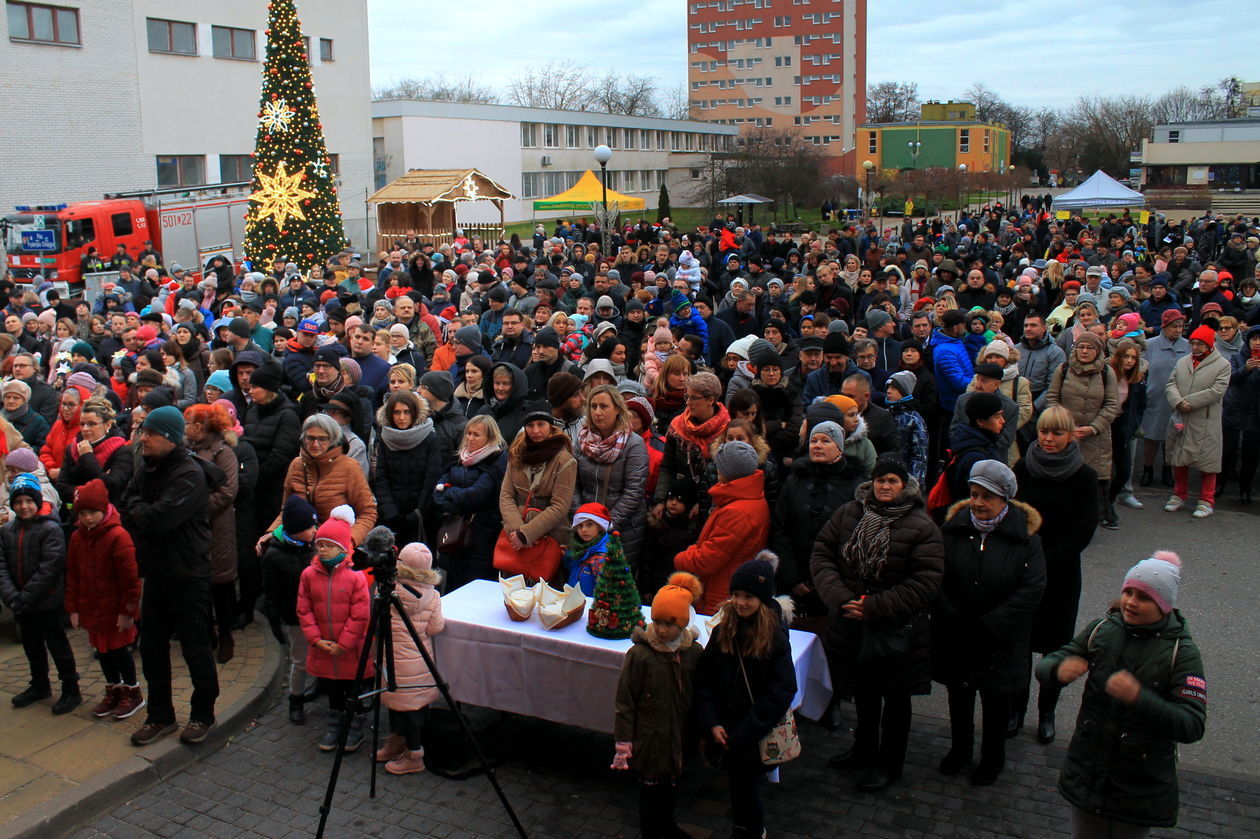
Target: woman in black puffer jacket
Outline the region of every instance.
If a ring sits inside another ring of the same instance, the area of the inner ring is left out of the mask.
[[[843,455],[843,431],[838,422],[820,422],[810,433],[807,454],[794,462],[780,492],[772,520],[771,544],[780,558],[776,579],[777,589],[793,596],[797,627],[821,632],[828,612],[827,607],[816,591],[810,565],[815,539],[837,509],[854,499],[856,489],[865,479],[864,469],[856,461]]]
[[[871,770],[857,783],[860,790],[878,793],[901,777],[911,720],[911,696],[929,694],[931,638],[927,610],[939,591],[944,565],[944,548],[940,531],[926,513],[919,487],[899,461],[888,459],[877,462],[870,481],[859,486],[856,499],[840,508],[821,531],[813,549],[811,568],[816,586],[830,613],[825,644],[836,695],[853,699],[858,714],[853,749],[831,764],[844,768]],[[909,642],[904,652],[880,655],[863,641],[872,633],[901,634]]]
[[[1006,731],[1012,694],[1026,687],[1031,669],[1029,638],[1033,620],[1045,586],[1046,572],[1039,536],[1041,517],[1036,510],[1015,498],[1018,488],[1013,471],[997,460],[981,460],[969,470],[968,497],[950,506],[942,529],[945,543],[945,571],[941,591],[932,614],[932,676],[948,689],[952,740],[951,750],[939,765],[942,775],[953,776],[971,761],[974,736],[974,703],[978,691],[983,704],[981,760],[970,778],[974,785],[992,785],[1004,767]]]
[[[432,502],[429,491],[436,483],[442,468],[441,452],[434,430],[427,401],[409,389],[392,392],[377,413],[379,431],[371,488],[377,499],[379,521],[395,532],[397,543],[405,545],[428,537],[420,532],[422,511],[428,509]]]

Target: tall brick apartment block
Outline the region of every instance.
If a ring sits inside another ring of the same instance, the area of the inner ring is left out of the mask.
[[[793,128],[823,149],[831,173],[855,174],[855,129],[865,121],[867,0],[688,0],[688,80],[691,118],[748,127]]]

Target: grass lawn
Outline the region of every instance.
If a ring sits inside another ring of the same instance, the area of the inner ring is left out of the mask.
[[[713,209],[705,207],[673,207],[669,216],[677,229],[684,232],[694,230],[697,226],[710,224],[714,216]],[[775,221],[792,221],[804,223],[808,227],[815,230],[820,229],[821,221],[815,214],[809,218],[796,217],[790,218],[781,213],[776,216],[770,209],[758,206],[750,217],[763,226]],[[542,223],[549,236],[559,219],[543,219],[538,221],[528,220],[510,223],[505,228],[505,236],[510,237],[514,233],[519,235],[523,243],[529,244],[536,224]],[[636,221],[641,217],[653,222],[658,218],[655,208],[642,211],[631,211],[622,214],[622,218]],[[584,217],[581,213],[573,213],[563,218],[575,219]],[[750,219],[749,208],[745,208],[745,220]],[[591,219],[591,215],[587,213],[586,218]],[[718,211],[725,213],[725,209]]]

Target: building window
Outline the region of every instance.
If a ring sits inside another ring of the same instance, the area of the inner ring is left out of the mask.
[[[1168,133],[1168,143],[1179,143],[1180,139],[1180,130],[1170,130]]]
[[[792,66],[792,56],[775,56],[775,66],[780,67],[788,67]]]
[[[970,129],[959,129],[959,153],[969,153],[970,149]]]
[[[878,150],[878,133],[875,131],[868,131],[868,154],[876,154]]]
[[[623,173],[624,177],[624,190],[627,192],[637,191],[637,170],[628,170]]]
[[[530,173],[522,173],[521,180],[521,198],[534,198],[539,197],[540,193],[539,189],[542,173],[536,172]]]
[[[533,148],[537,147],[537,124],[531,123],[521,123],[521,145],[525,148]]]
[[[558,135],[557,126],[553,124],[543,124],[543,146],[546,148],[554,148],[558,147]]]
[[[10,40],[76,46],[80,45],[78,9],[11,1],[7,3],[7,15]]]
[[[250,155],[220,155],[220,183],[236,183],[252,180],[252,161]]]
[[[620,147],[621,133],[622,129],[618,128],[606,128],[607,145],[612,149],[616,149]]]
[[[256,39],[254,30],[217,26],[212,26],[212,44],[214,57],[256,61]]]
[[[580,145],[580,126],[570,125],[566,127],[566,144],[567,148],[578,148]]]
[[[196,25],[191,23],[149,18],[147,22],[148,48],[150,52],[184,55],[197,55]]]
[[[157,170],[158,187],[176,187],[197,186],[206,184],[205,171],[205,157],[201,155],[184,155],[180,156],[157,156],[156,160]]]
[[[594,126],[589,126],[586,128],[587,140],[587,146],[594,149],[598,144],[598,129]]]
[[[320,58],[320,62],[334,62],[333,39],[329,38],[319,38]]]
[[[328,154],[329,163],[328,166],[329,172],[334,178],[340,175],[339,158],[339,154]]]
[[[792,17],[788,15],[786,16],[776,16],[773,21],[773,26],[777,28],[784,28],[790,26],[792,23]]]
[[[990,151],[990,133],[989,129],[984,129],[983,136],[983,152],[987,155]]]

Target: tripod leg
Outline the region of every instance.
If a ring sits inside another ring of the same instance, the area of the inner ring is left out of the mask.
[[[320,817],[316,835],[317,839],[322,839],[325,829],[336,787],[351,723],[358,701],[357,695],[352,702],[347,702],[343,715],[341,730],[323,803],[319,809]],[[379,604],[373,603],[369,623],[355,673],[354,684],[356,691],[364,678],[375,640],[383,622],[387,631],[389,617],[387,601],[381,600]]]
[[[448,685],[438,670],[436,664],[395,592],[391,591],[389,597],[394,609],[401,619],[408,633],[425,662],[436,686],[455,714],[465,735],[471,744],[505,811],[509,817],[521,839],[528,839],[528,835],[506,796],[491,765],[487,759],[466,718],[451,694]]]
[[[382,668],[377,666],[373,682],[374,689],[372,700],[372,753],[373,757],[370,773],[369,798],[375,798],[378,769],[375,755],[379,746],[378,742],[380,727],[380,692],[382,685]],[[393,679],[394,666],[391,628],[387,623],[377,628],[375,660],[378,664],[383,661],[387,662],[387,672],[389,680]],[[384,596],[378,592],[374,597],[374,613],[377,608],[375,600]],[[388,606],[384,605],[385,620],[388,621]]]

